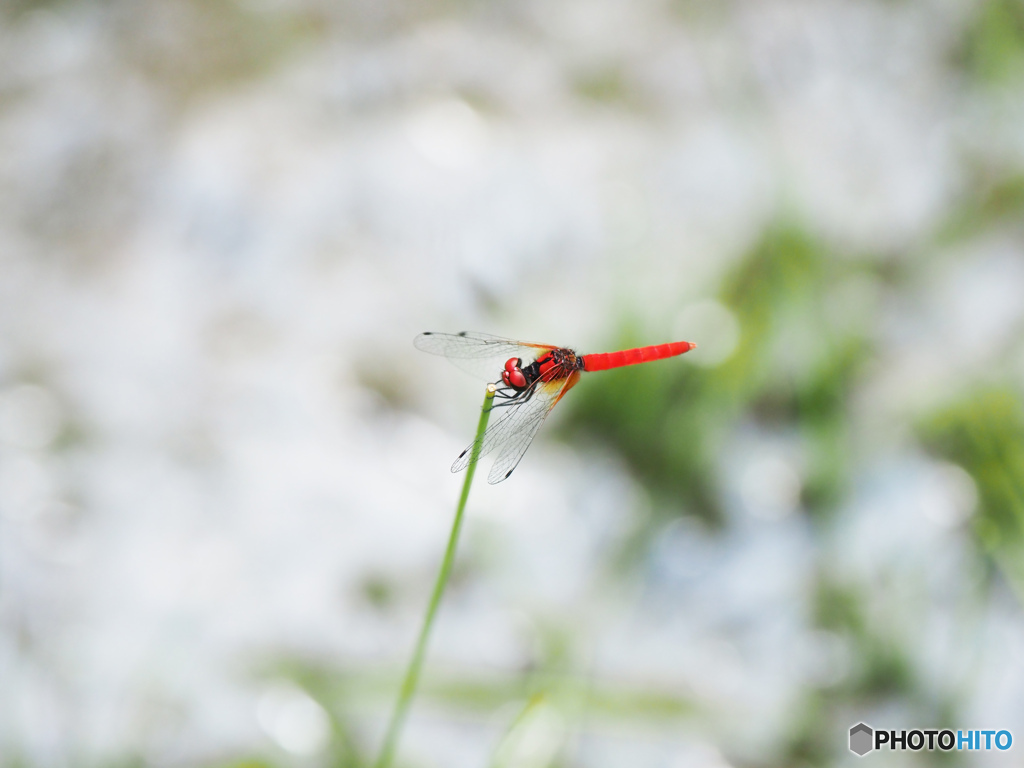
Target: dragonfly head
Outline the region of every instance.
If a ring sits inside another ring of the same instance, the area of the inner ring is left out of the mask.
[[[521,369],[522,361],[520,358],[510,358],[506,362],[501,376],[502,380],[506,385],[518,390],[526,387],[527,383],[526,378]]]

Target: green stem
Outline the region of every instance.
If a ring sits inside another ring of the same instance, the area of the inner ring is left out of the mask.
[[[385,737],[381,752],[375,764],[375,768],[390,768],[401,731],[419,680],[431,628],[452,568],[458,540],[462,525],[464,512],[482,444],[482,439],[489,417],[496,388],[491,384],[487,388],[471,456],[447,546],[410,663],[407,669]]]

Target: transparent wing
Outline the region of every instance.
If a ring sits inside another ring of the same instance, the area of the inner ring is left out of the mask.
[[[513,357],[522,359],[525,365],[530,364],[545,352],[555,347],[512,340],[475,332],[463,332],[458,334],[434,333],[422,333],[414,339],[414,344],[418,350],[445,357],[465,371],[486,381],[498,381],[505,361]]]
[[[574,372],[569,378],[548,382],[538,381],[532,397],[507,407],[498,406],[494,411],[504,411],[488,428],[482,438],[468,446],[452,465],[452,472],[461,471],[469,465],[474,450],[480,441],[479,457],[497,451],[497,457],[488,475],[488,483],[495,484],[509,477],[522,458],[551,409],[578,380],[579,374]]]

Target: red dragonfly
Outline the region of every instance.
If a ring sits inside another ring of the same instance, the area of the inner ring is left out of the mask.
[[[414,344],[420,350],[445,357],[461,368],[490,380],[500,370],[493,407],[506,409],[489,426],[482,437],[479,456],[496,451],[497,458],[488,476],[489,483],[495,484],[508,478],[520,461],[549,412],[577,382],[582,372],[606,370],[680,355],[696,347],[694,343],[684,341],[608,353],[580,355],[568,348],[512,340],[480,333],[465,332],[453,334],[427,332],[416,337]],[[452,473],[468,467],[476,440],[452,464]]]

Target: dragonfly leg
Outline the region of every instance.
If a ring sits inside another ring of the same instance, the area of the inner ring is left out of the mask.
[[[511,387],[499,387],[495,394],[495,399],[501,399],[505,402],[495,402],[492,406],[492,408],[502,407],[514,405],[525,402],[531,399],[535,392],[535,387],[531,386],[524,390],[517,390]]]
[[[495,396],[495,400],[501,399],[504,402],[494,402],[492,408],[507,406],[515,404],[518,400],[520,393],[509,387],[499,387],[496,391]]]

